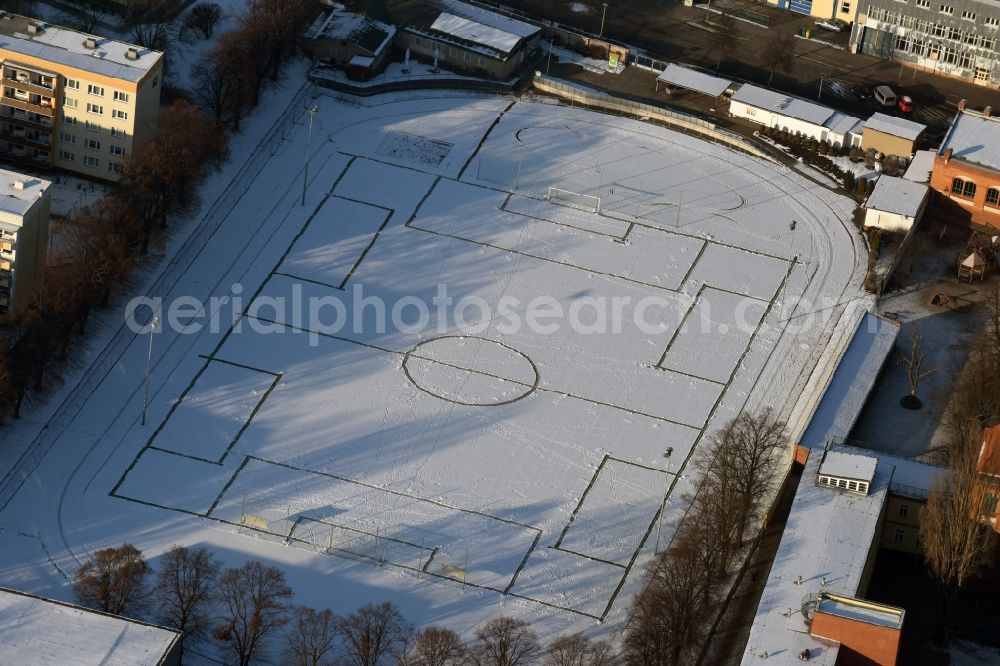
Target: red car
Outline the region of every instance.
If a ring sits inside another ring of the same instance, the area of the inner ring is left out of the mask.
[[[903,95],[898,98],[898,107],[900,111],[908,113],[912,112],[914,107],[914,103],[910,97],[906,95]]]

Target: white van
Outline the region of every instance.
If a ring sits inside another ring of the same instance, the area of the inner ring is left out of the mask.
[[[874,91],[873,95],[876,101],[883,107],[895,107],[897,104],[897,95],[887,86],[877,86]]]

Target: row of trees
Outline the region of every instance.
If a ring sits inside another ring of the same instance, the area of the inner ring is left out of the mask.
[[[647,567],[643,589],[634,600],[623,645],[627,663],[663,666],[694,663],[703,645],[719,599],[724,595],[732,569],[745,554],[744,543],[748,533],[760,526],[778,479],[775,475],[786,447],[785,424],[777,419],[769,408],[759,413],[743,413],[715,434],[705,451],[695,461],[695,468],[703,476],[702,484],[689,512],[681,522],[670,546]]]
[[[968,364],[958,380],[942,422],[947,435],[946,463],[948,470],[936,479],[920,516],[920,539],[929,573],[939,582],[941,618],[938,628],[940,642],[948,642],[954,603],[960,591],[975,581],[989,564],[991,555],[996,553],[997,537],[991,526],[978,520],[983,512],[984,494],[977,471],[983,446],[983,430],[1000,422],[1000,290],[993,290],[988,302],[989,316],[985,329],[972,340]],[[983,461],[993,470],[1000,464],[1000,460]]]
[[[467,644],[452,630],[430,626],[417,632],[393,603],[368,604],[345,616],[292,603],[293,593],[280,569],[250,560],[241,567],[225,569],[206,549],[175,546],[164,554],[156,575],[137,548],[127,543],[120,547],[100,550],[77,571],[74,592],[81,603],[112,614],[146,615],[182,633],[181,649],[196,650],[212,640],[223,647],[241,666],[257,661],[282,642],[280,663],[298,666],[402,664],[408,666],[526,666],[540,661],[546,666],[610,666],[614,659],[608,643],[589,639],[579,634],[562,635],[545,647],[525,621],[503,615],[485,622],[474,633],[474,639]]]
[[[18,417],[26,393],[43,389],[47,379],[68,361],[68,350],[74,334],[85,331],[92,310],[106,306],[112,294],[125,285],[137,261],[166,230],[168,217],[190,210],[197,202],[197,186],[227,155],[227,136],[214,122],[191,103],[181,100],[162,110],[157,130],[140,144],[124,164],[120,182],[108,195],[74,212],[61,223],[60,240],[27,308],[0,319],[0,421],[9,416]]]
[[[250,0],[247,11],[240,18],[238,28],[220,35],[214,47],[193,69],[197,102],[220,124],[238,132],[247,112],[256,107],[267,84],[277,80],[294,51],[298,36],[318,12],[318,0]]]

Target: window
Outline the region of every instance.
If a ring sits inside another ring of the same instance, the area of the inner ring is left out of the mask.
[[[95,168],[99,166],[99,159],[93,156],[85,155],[83,159],[84,164],[90,167],[95,167]]]
[[[100,86],[92,85],[94,84],[88,84],[88,94],[99,96],[104,96],[104,88]]]
[[[985,201],[986,205],[992,205],[996,206],[1000,201],[1000,188],[994,187],[987,190]]]
[[[898,516],[903,517],[908,517],[908,505],[904,504],[900,504],[898,508]]]
[[[977,16],[976,12],[969,10],[964,10],[962,13],[962,19],[970,21],[975,21]]]
[[[109,150],[110,154],[118,156],[124,156],[124,148],[120,146],[114,145],[110,145]]]
[[[868,487],[869,487],[867,482],[860,482],[858,488],[859,492],[866,494],[868,493]]]
[[[910,47],[910,41],[908,35],[900,35],[902,36],[897,36],[895,44],[895,49],[901,51],[909,51]]]
[[[486,66],[486,60],[484,57],[480,56],[478,59],[478,64],[481,66]]]
[[[856,481],[849,481],[848,485],[848,489],[853,491],[857,491],[858,489],[858,485]]]
[[[930,25],[928,21],[919,18],[916,22],[916,30],[922,33],[927,33],[930,29]]]
[[[948,30],[947,38],[951,40],[957,41],[961,40],[962,35],[961,31],[951,26]]]
[[[941,4],[939,10],[940,13],[950,16],[954,14],[954,9],[952,5]]]
[[[112,173],[120,173],[121,169],[121,165],[116,162],[109,162],[108,167],[108,171]]]
[[[99,124],[91,122],[90,120],[85,121],[85,126],[87,131],[96,132],[101,132],[101,127]]]
[[[936,37],[944,37],[947,32],[946,26],[939,24],[935,24],[931,30],[931,34]]]
[[[126,120],[128,119],[128,112],[116,109],[112,111],[112,116],[117,119]]]
[[[76,118],[71,116],[67,116],[64,114],[62,119],[65,124],[70,125],[75,125],[77,124],[77,120]]]
[[[964,35],[963,42],[969,45],[974,46],[978,45],[980,42],[979,36],[975,32],[971,31]]]
[[[960,54],[958,63],[960,67],[967,69],[971,68],[972,66],[973,57],[971,53],[966,52],[961,54]]]
[[[60,140],[66,143],[72,144],[76,144],[76,135],[68,132],[60,132]]]
[[[125,130],[118,129],[111,127],[110,132],[111,136],[117,138],[127,138],[127,134]]]
[[[927,9],[931,8],[930,7],[930,1],[928,0],[915,0],[915,5],[920,8]]]
[[[416,36],[413,36],[412,40],[412,44],[415,46],[419,46],[421,43],[421,38]]]
[[[925,56],[925,44],[923,40],[915,38],[912,43],[911,52],[918,56]]]
[[[897,14],[890,11],[886,13],[885,21],[890,24],[895,24],[897,21]]]
[[[838,487],[846,489],[848,484],[847,485],[847,480],[843,479],[839,479],[838,482]]]
[[[984,498],[983,505],[983,515],[989,517],[995,517],[997,512],[998,500],[1000,500],[996,494],[992,493],[987,493]]]
[[[1000,26],[1000,17],[985,17],[984,22],[985,26],[990,27],[996,27]]]
[[[101,146],[100,141],[93,139],[89,138],[85,140],[85,148],[92,150],[99,150]]]
[[[78,100],[72,98],[64,97],[63,100],[63,105],[68,108],[74,108],[74,109],[78,107]]]
[[[974,198],[976,191],[976,186],[974,182],[970,181],[965,181],[960,178],[955,178],[953,181],[951,190],[953,194],[961,196],[965,198]]]
[[[841,13],[849,14],[851,9],[851,3],[846,1],[841,4]]]
[[[901,20],[900,25],[904,28],[909,29],[913,29],[916,21],[913,16],[903,16]]]
[[[471,54],[467,52],[466,51],[463,55],[463,60],[469,62],[467,61],[471,61]]]
[[[952,46],[946,46],[944,50],[943,62],[946,64],[955,64],[958,59],[958,53],[956,48]]]
[[[87,112],[99,115],[103,115],[103,107],[100,105],[89,103],[87,103]]]
[[[129,97],[128,93],[123,92],[119,91],[114,91],[113,97],[116,102],[125,102],[125,103],[129,102]]]
[[[66,88],[71,89],[78,90],[80,86],[79,81],[74,79],[67,79],[65,84]]]
[[[991,38],[983,37],[981,41],[981,45],[982,47],[991,51],[995,50],[996,42],[996,38]]]
[[[448,55],[451,57],[458,57],[459,53],[457,49],[453,47],[449,47],[448,51]]]
[[[896,529],[894,533],[894,543],[903,543],[905,532],[901,529]]]
[[[59,154],[60,159],[66,161],[72,162],[75,161],[75,156],[73,152],[64,150],[61,150]]]

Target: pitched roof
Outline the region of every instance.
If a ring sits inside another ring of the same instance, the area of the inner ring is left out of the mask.
[[[958,158],[996,170],[1000,170],[1000,120],[996,117],[985,117],[981,114],[970,110],[963,110],[958,113],[940,149],[940,153],[949,148],[953,151],[952,158]]]
[[[670,62],[664,72],[659,75],[658,80],[669,84],[688,89],[704,94],[717,97],[722,95],[732,84],[731,80],[711,75],[691,68],[678,65]]]
[[[334,40],[350,40],[373,55],[378,55],[391,41],[396,32],[396,27],[372,19],[365,15],[342,11],[334,10],[314,23],[306,33],[306,39],[326,38]]]

